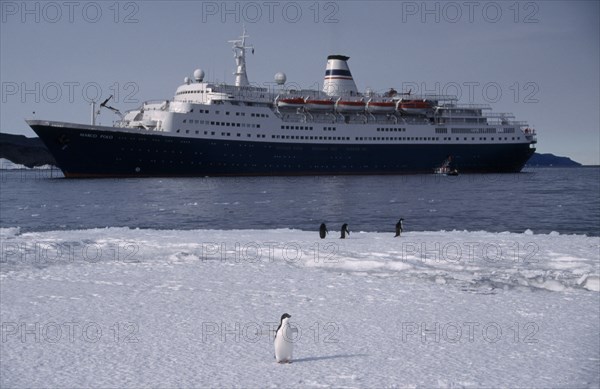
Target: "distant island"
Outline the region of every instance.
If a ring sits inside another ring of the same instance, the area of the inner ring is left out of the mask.
[[[36,166],[51,165],[57,166],[55,160],[41,140],[37,137],[33,138],[28,138],[22,135],[16,135],[0,133],[0,158],[4,158],[13,162],[31,168]]]
[[[51,165],[56,165],[56,162],[43,143],[39,138],[28,138],[22,135],[16,135],[0,133],[0,158],[4,158],[9,160],[16,164],[20,164],[31,168],[36,166]],[[552,154],[545,154],[535,153],[527,163],[526,167],[579,167],[583,165],[566,157],[556,156]]]
[[[567,157],[557,156],[553,154],[547,153],[542,154],[538,153],[534,153],[534,154],[529,160],[526,165],[528,167],[581,167],[581,164]]]

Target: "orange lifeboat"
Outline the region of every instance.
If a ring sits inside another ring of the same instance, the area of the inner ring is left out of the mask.
[[[367,107],[366,108],[368,112],[373,113],[389,113],[393,112],[396,108],[396,104],[393,102],[387,102],[383,101],[379,102],[372,102],[372,101],[367,103]]]
[[[398,102],[398,110],[406,114],[420,115],[424,115],[429,110],[433,107],[427,100],[407,100],[403,99]]]
[[[334,107],[335,103],[334,102],[330,100],[307,99],[304,101],[305,105],[305,109],[309,111],[332,111]]]
[[[296,109],[304,106],[304,100],[301,98],[284,98],[279,100],[278,99],[277,106],[278,108],[283,109]]]
[[[341,100],[336,103],[336,110],[339,112],[348,112],[348,113],[364,111],[365,107],[365,103],[362,101],[343,101]]]

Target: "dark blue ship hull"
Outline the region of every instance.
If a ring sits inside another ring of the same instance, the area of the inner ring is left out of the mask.
[[[109,128],[94,128],[63,123],[59,126],[37,121],[29,124],[48,148],[66,177],[131,177],[154,176],[249,176],[272,175],[350,175],[431,173],[450,155],[453,160],[452,167],[463,173],[502,173],[519,172],[535,150],[528,143],[512,144],[395,144],[385,145],[363,144],[301,144],[185,138],[147,133],[131,133]]]

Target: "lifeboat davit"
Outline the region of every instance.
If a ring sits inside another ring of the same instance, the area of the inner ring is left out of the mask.
[[[339,112],[359,112],[364,111],[365,107],[365,103],[362,101],[343,101],[341,100],[336,103],[336,110]]]
[[[326,100],[306,99],[304,102],[304,106],[306,110],[311,111],[332,111],[334,107],[335,103],[334,102],[330,100]]]
[[[277,104],[278,108],[283,109],[295,109],[300,108],[304,106],[304,99],[300,98],[285,98],[278,100]]]
[[[396,108],[396,104],[393,102],[372,102],[372,101],[367,103],[367,107],[366,108],[368,112],[373,113],[389,113],[394,112]]]
[[[398,110],[406,114],[419,115],[425,115],[432,107],[430,103],[426,100],[407,100],[403,99],[398,102]]]

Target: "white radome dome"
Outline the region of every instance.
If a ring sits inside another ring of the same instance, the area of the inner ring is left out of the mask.
[[[274,78],[275,82],[279,85],[284,85],[287,79],[287,78],[284,72],[279,72],[275,74]]]
[[[193,74],[194,78],[197,82],[202,82],[203,79],[205,74],[203,70],[199,69],[196,69]]]
[[[184,83],[189,85],[190,83],[190,79],[189,77],[185,77],[184,79]]]

